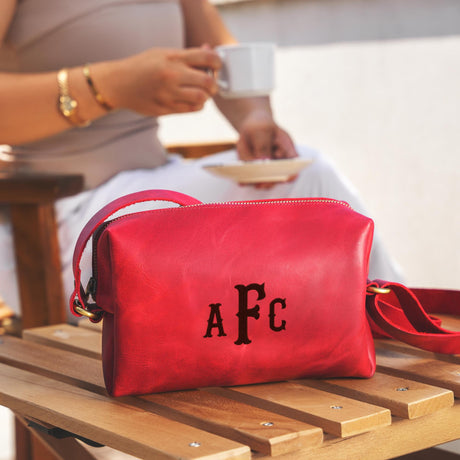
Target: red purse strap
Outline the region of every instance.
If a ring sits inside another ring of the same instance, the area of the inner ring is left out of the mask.
[[[94,305],[88,305],[88,294],[83,288],[81,281],[81,272],[80,265],[83,253],[89,240],[99,226],[105,221],[117,212],[125,208],[142,202],[155,201],[166,201],[173,202],[182,206],[201,204],[201,202],[187,195],[177,192],[166,190],[148,190],[125,195],[109,203],[98,211],[87,223],[81,232],[76,244],[73,257],[73,271],[75,283],[75,288],[70,298],[70,310],[77,316],[86,316],[94,322],[102,320],[102,311]]]
[[[430,316],[430,314],[443,313],[460,315],[460,291],[433,289],[410,289],[400,284],[377,280],[368,284],[366,304],[369,321],[375,336],[389,336],[419,348],[438,353],[460,354],[460,332],[447,330],[441,327],[439,320]]]

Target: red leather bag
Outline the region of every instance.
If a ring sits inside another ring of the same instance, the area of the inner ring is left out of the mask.
[[[74,263],[76,289],[71,299],[72,309],[78,315],[89,313],[95,322],[103,316],[103,371],[108,392],[116,396],[211,386],[246,384],[304,377],[370,377],[375,371],[374,346],[365,310],[365,296],[373,223],[370,219],[353,211],[346,203],[327,199],[300,199],[203,204],[192,198],[176,192],[151,190],[126,196],[107,205],[90,220],[82,232],[75,250]],[[180,207],[138,212],[105,222],[115,212],[134,203],[150,200],[165,200],[177,203]],[[93,233],[93,274],[86,294],[81,287],[79,263],[86,243]]]
[[[371,377],[375,370],[375,355],[372,334],[394,337],[425,349],[445,353],[460,353],[460,332],[445,331],[428,313],[445,312],[460,313],[460,291],[411,290],[399,284],[366,280],[373,232],[373,220],[354,212],[345,202],[316,198],[252,201],[205,204],[180,193],[162,190],[151,190],[125,196],[105,206],[85,226],[76,245],[73,262],[76,288],[70,299],[72,311],[78,316],[84,315],[96,322],[103,318],[103,369],[107,391],[115,396],[177,390],[209,386],[237,385],[309,377]],[[170,201],[181,206],[132,213],[109,220],[116,212],[133,204],[147,201]],[[91,236],[93,240],[93,273],[85,292],[81,284],[80,262],[83,252]],[[427,303],[425,311],[417,297]]]

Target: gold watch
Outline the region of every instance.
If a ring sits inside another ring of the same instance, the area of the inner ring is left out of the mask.
[[[68,69],[64,68],[59,71],[57,75],[57,79],[59,92],[58,103],[58,108],[60,112],[69,123],[75,126],[82,127],[90,125],[92,121],[86,121],[81,119],[78,115],[78,103],[70,94],[69,90],[68,73]]]

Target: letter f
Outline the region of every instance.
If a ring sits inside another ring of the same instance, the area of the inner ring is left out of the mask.
[[[239,309],[236,315],[239,319],[238,330],[238,338],[234,343],[237,345],[252,343],[248,336],[248,317],[252,317],[257,320],[259,317],[259,311],[260,307],[256,304],[253,308],[248,308],[248,292],[252,290],[256,291],[258,295],[257,300],[262,300],[265,296],[264,284],[259,284],[253,283],[246,286],[244,285],[236,285],[235,287],[239,293]]]

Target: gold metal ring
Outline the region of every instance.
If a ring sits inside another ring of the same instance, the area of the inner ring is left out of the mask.
[[[73,307],[75,312],[83,316],[87,317],[91,319],[98,319],[98,315],[85,309],[78,305],[73,304],[75,305]]]
[[[387,294],[391,292],[391,289],[389,288],[383,288],[375,286],[368,286],[367,288],[367,292],[373,294]]]

